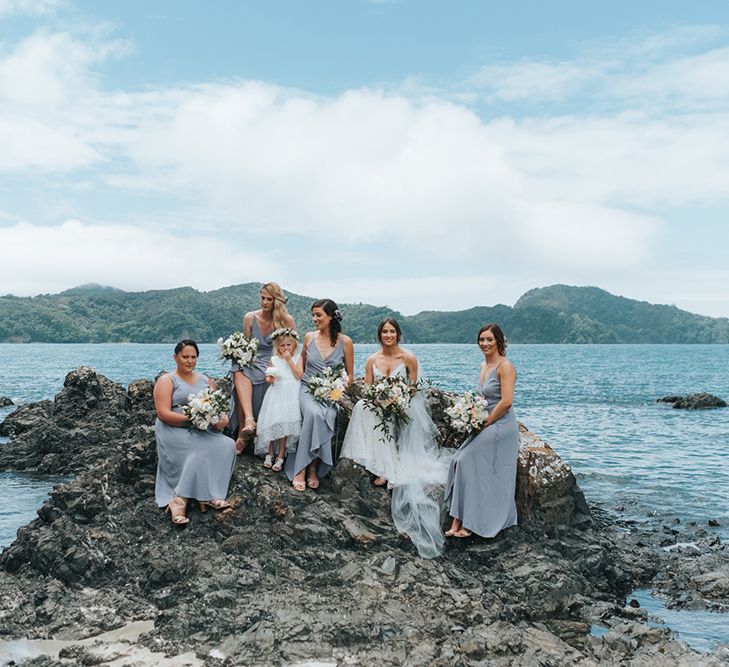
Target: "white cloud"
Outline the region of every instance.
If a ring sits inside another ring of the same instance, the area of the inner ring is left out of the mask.
[[[189,285],[202,289],[212,289],[257,279],[262,275],[279,275],[283,269],[275,262],[267,259],[259,253],[250,253],[225,240],[194,234],[187,236],[165,230],[144,229],[117,224],[87,225],[71,218],[58,226],[42,227],[22,223],[0,228],[0,284],[8,291],[20,296],[56,291],[91,282],[105,284],[132,291],[153,287],[166,288]]]
[[[67,4],[64,0],[0,0],[0,19],[7,16],[22,14],[32,15],[40,17],[53,15],[61,8]]]
[[[592,111],[572,105],[569,113],[536,111],[535,116],[488,118],[447,92],[409,85],[393,90],[360,88],[325,97],[252,80],[159,87],[139,92],[103,90],[97,71],[106,59],[128,53],[130,46],[99,30],[79,34],[38,31],[0,56],[0,170],[10,175],[53,173],[55,187],[81,197],[78,183],[164,203],[154,218],[173,219],[176,212],[203,231],[195,248],[216,259],[215,277],[196,277],[195,286],[206,288],[272,275],[301,281],[305,293],[329,283],[310,276],[299,277],[264,258],[275,235],[297,240],[301,254],[316,253],[318,239],[336,240],[332,271],[353,276],[332,282],[346,300],[388,302],[393,280],[408,300],[389,304],[409,312],[460,300],[458,306],[514,300],[530,286],[560,282],[603,284],[655,262],[664,207],[727,202],[729,170],[729,97],[726,88],[729,47],[700,48],[701,35],[722,38],[708,29],[657,38],[595,56],[592,52],[558,62],[529,61],[491,65],[476,74],[459,93],[514,103],[553,102],[583,96],[597,105]],[[16,261],[0,271],[20,292],[46,291],[56,275],[64,288],[80,282],[106,282],[130,289],[172,286],[190,281],[182,267],[193,256],[173,224],[158,232],[118,222],[60,227],[17,225],[0,229],[4,249],[11,242],[41,248],[48,258],[56,241],[78,262],[51,261],[30,271]],[[401,248],[403,265],[429,269],[438,278],[370,280],[373,264],[343,259],[363,246],[362,257]],[[239,254],[226,240],[242,234],[251,240],[245,264],[234,260]],[[126,273],[118,267],[139,255],[141,269]],[[671,49],[690,41],[693,53],[676,56]],[[447,264],[458,273],[439,275]],[[245,265],[246,275],[230,269]],[[489,286],[511,284],[510,291]],[[480,278],[483,265],[492,273]]]

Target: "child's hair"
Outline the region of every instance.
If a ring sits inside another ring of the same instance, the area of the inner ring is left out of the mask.
[[[285,340],[291,340],[294,344],[294,354],[298,347],[298,339],[290,334],[282,334],[274,338],[274,345],[277,356],[280,351],[279,347],[281,343]]]

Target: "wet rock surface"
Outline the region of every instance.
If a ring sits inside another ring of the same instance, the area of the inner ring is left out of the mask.
[[[8,397],[4,396],[0,396],[0,408],[14,405],[14,403],[12,399]]]
[[[673,404],[673,407],[679,409],[707,409],[727,407],[727,402],[717,396],[707,393],[697,393],[684,396],[667,396],[656,400],[659,403],[666,403]]]
[[[177,529],[154,503],[155,450],[150,381],[134,382],[126,390],[85,368],[70,373],[56,401],[22,407],[5,420],[14,440],[3,449],[2,467],[13,468],[13,453],[26,469],[54,463],[53,472],[78,472],[74,481],[55,488],[37,516],[0,555],[0,639],[26,637],[80,640],[144,619],[155,625],[137,638],[135,646],[171,656],[193,652],[201,665],[291,665],[308,660],[332,664],[434,665],[720,665],[729,662],[729,653],[720,647],[710,654],[697,654],[663,629],[648,626],[643,611],[625,603],[630,590],[650,583],[675,606],[703,604],[719,611],[729,605],[729,553],[708,526],[668,526],[666,530],[616,524],[605,512],[588,509],[568,467],[541,439],[523,429],[517,496],[524,522],[492,539],[451,540],[442,558],[424,561],[391,524],[388,491],[372,485],[370,475],[350,462],[342,460],[317,491],[295,492],[284,477],[266,470],[248,454],[239,457],[231,487],[232,512],[203,514],[191,503],[189,527]],[[54,658],[39,658],[27,664],[60,664],[63,660],[95,664],[93,644]],[[593,623],[608,629],[601,638],[589,634]],[[31,450],[47,442],[42,456]],[[443,400],[439,392],[430,397],[431,404]],[[42,441],[44,428],[54,435]]]

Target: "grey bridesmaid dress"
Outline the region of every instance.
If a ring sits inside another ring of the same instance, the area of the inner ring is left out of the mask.
[[[231,438],[212,430],[203,431],[191,428],[169,426],[158,418],[155,423],[155,433],[157,445],[158,461],[155,490],[156,501],[159,507],[164,507],[176,496],[203,501],[226,498],[236,459],[235,444]],[[173,382],[172,411],[183,414],[182,406],[188,403],[188,395],[197,393],[208,386],[208,378],[200,373],[193,384],[187,383],[174,373],[167,375]]]
[[[312,461],[319,457],[318,478],[324,477],[333,467],[333,459],[331,441],[334,434],[337,408],[317,402],[308,390],[308,383],[311,378],[328,367],[333,367],[343,362],[344,352],[342,336],[326,358],[322,358],[313,337],[307,346],[306,366],[301,380],[300,401],[302,416],[302,422],[298,445],[295,453],[287,457],[284,469],[289,480],[291,480]]]
[[[519,436],[518,423],[511,407],[501,418],[464,442],[456,452],[450,466],[444,500],[450,516],[460,519],[465,528],[483,537],[493,537],[502,530],[517,523],[515,492]],[[489,372],[479,390],[487,401],[489,413],[501,398],[501,387],[497,373],[498,366]]]
[[[251,332],[252,337],[258,338],[259,344],[255,357],[250,365],[242,367],[235,363],[231,365],[231,375],[237,371],[241,371],[252,382],[252,402],[253,418],[257,421],[264,396],[270,385],[265,381],[265,372],[269,365],[273,350],[272,330],[266,337],[262,336],[256,316],[254,314]],[[236,405],[237,399],[234,382],[231,393],[229,418],[230,422],[229,429],[235,434],[239,427]]]

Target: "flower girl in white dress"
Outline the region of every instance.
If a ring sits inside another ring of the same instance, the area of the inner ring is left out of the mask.
[[[301,416],[299,400],[300,382],[303,372],[300,354],[297,354],[299,333],[289,328],[281,328],[271,332],[275,354],[271,356],[270,365],[266,371],[266,381],[271,385],[265,395],[257,422],[257,436],[255,442],[255,455],[265,456],[263,465],[277,472],[282,469],[286,454],[295,451],[301,429]],[[274,461],[274,447],[277,448]]]

